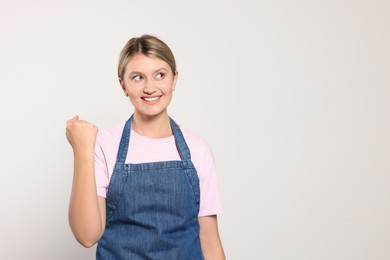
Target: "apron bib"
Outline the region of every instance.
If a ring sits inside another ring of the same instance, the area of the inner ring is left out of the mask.
[[[109,185],[106,201],[106,226],[105,231],[97,246],[96,259],[102,260],[121,259],[185,260],[199,260],[204,259],[201,249],[199,234],[200,229],[198,219],[200,195],[198,174],[191,160],[190,152],[178,125],[170,117],[170,123],[181,160],[134,164],[125,164],[130,140],[130,134],[132,119],[132,115],[126,122],[122,135],[116,162]]]

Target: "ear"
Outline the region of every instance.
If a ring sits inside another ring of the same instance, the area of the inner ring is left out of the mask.
[[[176,84],[178,77],[178,72],[176,69],[173,79],[173,92],[175,90]]]
[[[128,96],[127,92],[126,91],[125,84],[121,77],[118,77],[118,79],[122,89],[126,96]]]

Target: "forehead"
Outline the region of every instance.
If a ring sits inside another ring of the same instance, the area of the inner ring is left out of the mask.
[[[137,53],[127,64],[126,67],[126,71],[127,73],[131,73],[135,71],[147,73],[148,72],[152,72],[161,68],[165,68],[165,69],[169,70],[169,64],[162,60],[157,58],[149,57],[141,53]]]

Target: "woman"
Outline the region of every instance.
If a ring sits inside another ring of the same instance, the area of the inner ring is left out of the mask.
[[[75,237],[83,246],[90,247],[97,243],[97,259],[225,259],[218,232],[216,215],[222,212],[216,179],[213,157],[206,143],[187,129],[178,125],[168,115],[167,111],[178,77],[174,56],[168,46],[158,38],[148,35],[129,40],[121,52],[118,68],[119,82],[125,95],[129,98],[134,107],[134,113],[126,122],[109,129],[98,132],[95,126],[75,116],[67,122],[66,136],[74,151],[74,178],[69,210],[69,218],[70,226]]]

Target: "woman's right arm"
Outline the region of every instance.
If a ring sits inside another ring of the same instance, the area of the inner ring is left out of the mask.
[[[76,116],[67,121],[66,134],[67,138],[73,149],[74,157],[74,172],[72,189],[69,207],[69,223],[72,231],[77,241],[85,247],[91,247],[100,239],[104,232],[105,226],[105,198],[98,196],[97,194],[94,170],[94,150],[96,139],[97,129],[94,125],[82,120],[78,120],[78,116]]]

